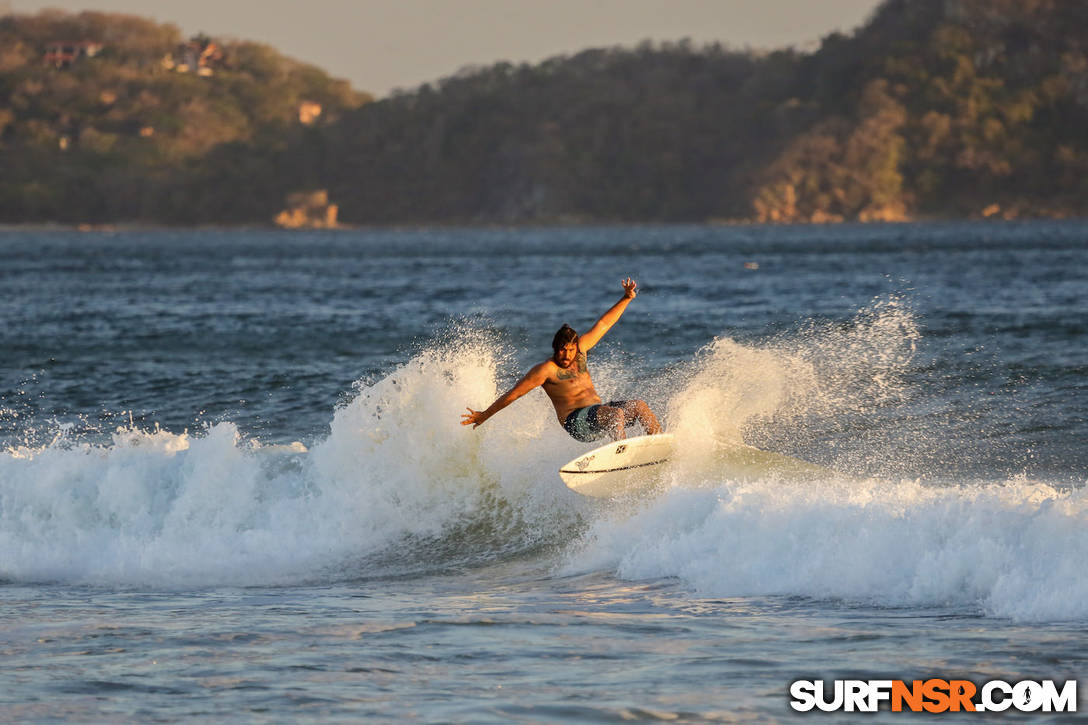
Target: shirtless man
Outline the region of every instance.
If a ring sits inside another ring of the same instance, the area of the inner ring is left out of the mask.
[[[553,339],[553,357],[536,365],[512,388],[482,412],[467,408],[469,412],[463,415],[462,425],[477,427],[496,413],[538,386],[542,386],[553,403],[559,422],[570,435],[580,441],[589,442],[608,434],[615,440],[625,438],[624,428],[638,422],[647,434],[661,433],[661,425],[643,400],[613,401],[603,404],[595,390],[587,367],[586,354],[619,319],[636,293],[637,283],[629,278],[622,282],[624,296],[596,321],[587,333],[579,336],[569,325],[563,325]]]

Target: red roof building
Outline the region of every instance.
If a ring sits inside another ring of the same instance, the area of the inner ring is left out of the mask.
[[[69,67],[78,60],[85,57],[95,57],[105,46],[101,43],[86,41],[78,42],[53,42],[48,44],[44,58],[45,64],[59,69]]]

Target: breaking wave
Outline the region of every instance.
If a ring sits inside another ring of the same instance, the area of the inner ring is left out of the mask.
[[[650,378],[606,352],[594,355],[597,387],[605,398],[641,396],[665,416],[680,451],[659,495],[628,506],[596,505],[563,488],[554,471],[585,448],[563,433],[545,396],[537,391],[475,431],[459,425],[465,406],[483,407],[509,384],[512,356],[501,344],[473,328],[449,334],[378,380],[358,382],[351,398],[333,412],[329,435],[311,446],[272,446],[244,438],[230,421],[212,425],[197,435],[121,427],[106,441],[71,440],[60,432],[49,446],[15,446],[0,455],[0,580],[175,587],[284,584],[436,571],[521,557],[559,565],[560,572],[605,571],[630,579],[678,578],[697,596],[796,595],[898,606],[954,605],[1021,619],[1088,618],[1088,583],[1078,573],[1088,551],[1088,497],[1084,489],[1006,476],[958,480],[932,468],[918,474],[919,449],[930,466],[956,443],[895,413],[921,394],[910,382],[919,334],[909,307],[893,298],[878,301],[846,323],[809,326],[756,344],[718,337],[694,357]],[[738,478],[713,455],[716,448],[741,440],[827,466],[819,476],[794,481],[771,463],[755,477]]]

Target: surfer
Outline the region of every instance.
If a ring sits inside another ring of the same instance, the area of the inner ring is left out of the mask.
[[[588,369],[586,354],[619,319],[637,292],[637,282],[629,278],[622,281],[624,296],[597,320],[587,332],[579,335],[565,323],[553,337],[553,356],[535,366],[511,389],[482,411],[466,408],[469,412],[462,415],[462,424],[477,427],[511,403],[537,387],[542,387],[551,400],[560,424],[571,436],[580,441],[589,442],[608,434],[615,440],[625,438],[625,427],[639,423],[647,434],[661,434],[661,426],[644,400],[621,400],[604,403],[595,391]]]

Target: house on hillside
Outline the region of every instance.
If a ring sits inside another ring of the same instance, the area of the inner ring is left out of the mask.
[[[67,68],[80,59],[94,57],[102,51],[104,44],[90,41],[68,42],[57,41],[47,44],[44,60],[44,64],[60,69]]]
[[[338,228],[338,205],[329,202],[327,190],[315,190],[291,193],[287,197],[287,208],[279,213],[274,221],[278,227],[289,229],[297,229],[302,228],[317,229],[322,228],[333,229]]]
[[[211,76],[214,72],[214,68],[220,65],[224,58],[223,49],[206,36],[198,36],[193,38],[187,43],[179,45],[175,54],[167,54],[163,59],[162,63],[165,68],[181,73],[193,72],[201,76]]]
[[[315,123],[321,115],[323,110],[321,104],[311,101],[303,101],[299,107],[299,121],[305,125],[311,125]]]

